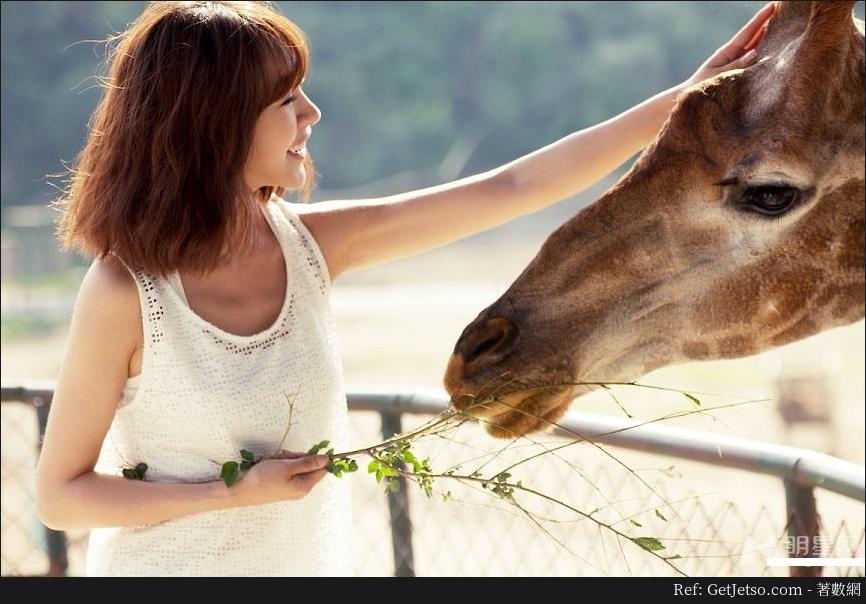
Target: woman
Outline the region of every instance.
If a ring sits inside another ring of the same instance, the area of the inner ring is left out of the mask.
[[[37,510],[44,523],[57,530],[91,528],[87,559],[87,575],[353,575],[349,484],[345,481],[323,480],[327,457],[294,453],[326,439],[339,451],[346,445],[347,417],[341,364],[329,301],[331,282],[344,272],[428,250],[548,206],[588,187],[654,139],[682,90],[719,72],[749,66],[773,8],[769,4],[688,80],[597,126],[576,133],[496,169],[444,185],[375,200],[326,202],[298,208],[280,198],[286,190],[311,191],[314,171],[305,145],[322,114],[302,90],[309,55],[304,35],[296,26],[263,3],[220,2],[153,2],[119,40],[111,65],[110,84],[95,112],[90,136],[78,159],[71,188],[60,201],[62,242],[95,258],[80,287],[37,471]],[[230,487],[219,478],[222,462],[240,459],[241,449],[258,461]],[[121,472],[146,462],[144,480],[128,480]]]

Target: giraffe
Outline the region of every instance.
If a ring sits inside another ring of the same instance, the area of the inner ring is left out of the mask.
[[[655,369],[675,363],[750,355],[864,318],[864,23],[852,17],[854,2],[779,2],[758,51],[758,62],[747,68],[726,72],[684,91],[662,131],[632,167],[608,192],[565,222],[548,237],[535,257],[500,298],[480,313],[462,332],[449,359],[443,382],[455,407],[483,421],[489,435],[508,439],[547,428],[564,414],[573,400],[591,389],[586,383],[630,382]]]

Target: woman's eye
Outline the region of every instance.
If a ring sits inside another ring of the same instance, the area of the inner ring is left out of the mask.
[[[800,191],[793,187],[781,185],[763,185],[746,188],[735,203],[742,209],[769,216],[781,215],[793,207],[800,197]]]
[[[292,96],[290,96],[281,104],[286,105],[287,105],[296,100],[296,98],[293,94]]]

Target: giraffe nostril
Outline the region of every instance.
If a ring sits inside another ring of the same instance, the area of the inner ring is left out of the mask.
[[[474,359],[479,357],[496,346],[503,338],[504,334],[495,334],[478,344],[474,350],[468,354],[469,359]]]
[[[486,355],[493,353],[501,354],[507,352],[512,346],[516,339],[517,329],[508,319],[497,317],[488,320],[470,332],[460,347],[465,365],[473,362]]]

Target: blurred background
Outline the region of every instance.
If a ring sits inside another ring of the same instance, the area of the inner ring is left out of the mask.
[[[380,196],[438,184],[493,168],[579,129],[598,123],[685,79],[763,5],[759,2],[275,2],[280,11],[306,31],[312,47],[312,66],[304,89],[324,113],[309,143],[320,176],[313,200]],[[105,47],[99,40],[122,30],[142,12],[145,2],[2,2],[2,376],[4,385],[27,379],[55,380],[62,360],[71,309],[88,260],[60,252],[53,235],[54,212],[48,208],[84,140],[89,117],[102,93],[97,81]],[[446,360],[464,326],[508,287],[554,228],[602,193],[628,168],[627,164],[592,188],[549,209],[432,252],[340,277],[331,296],[339,327],[347,384],[440,387]],[[862,465],[864,461],[864,325],[863,321],[752,358],[669,367],[645,377],[642,382],[715,394],[703,400],[707,408],[730,403],[738,396],[765,401],[678,419],[676,425],[814,449]],[[44,566],[38,523],[34,525],[31,496],[37,434],[26,409],[3,404],[3,575]],[[687,485],[689,493],[716,494],[704,517],[713,518],[716,503],[738,509],[749,519],[732,539],[741,543],[750,535],[759,508],[781,514],[785,499],[775,483],[749,483],[744,474],[678,462],[678,477],[666,474],[663,483]],[[683,398],[631,390],[618,397],[639,418],[653,418],[683,408]],[[853,549],[863,551],[863,507],[825,495],[818,503],[826,519],[851,525]],[[392,573],[387,552],[364,547],[358,553],[360,573]],[[378,416],[353,415],[358,446],[377,438]],[[608,397],[591,395],[580,400],[580,410],[617,414]],[[630,456],[630,467],[668,468],[669,459]],[[439,566],[430,552],[426,574],[468,573]],[[548,574],[555,564],[533,572],[515,562],[515,574]],[[362,545],[376,541],[369,526],[358,528]],[[503,567],[480,566],[474,574],[497,574]],[[81,573],[80,543],[70,573]],[[478,430],[472,442],[491,445],[487,436]],[[379,501],[382,496],[364,492],[359,501]],[[6,547],[12,540],[22,544],[13,555]],[[368,477],[354,476],[360,493]],[[526,555],[515,540],[515,560]],[[555,560],[564,554],[554,548],[549,553]],[[777,533],[786,523],[775,518]]]

